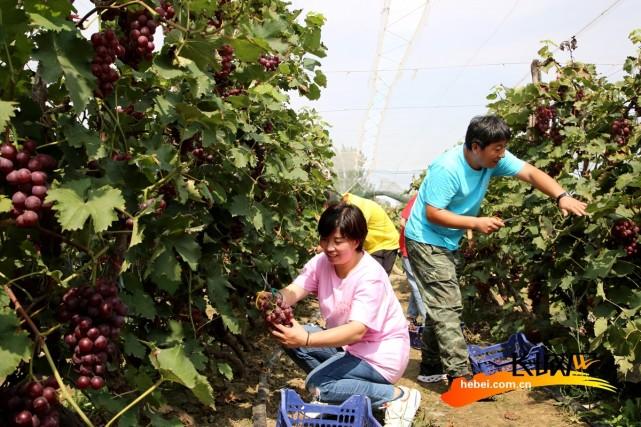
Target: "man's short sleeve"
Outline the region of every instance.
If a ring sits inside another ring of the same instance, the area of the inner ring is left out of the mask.
[[[457,192],[458,186],[456,176],[450,171],[440,166],[434,166],[429,169],[428,174],[424,183],[423,187],[419,190],[423,192],[423,200],[429,205],[439,209],[446,209]]]
[[[497,167],[493,169],[492,176],[514,176],[519,173],[525,164],[525,162],[506,150],[505,155],[498,163]]]

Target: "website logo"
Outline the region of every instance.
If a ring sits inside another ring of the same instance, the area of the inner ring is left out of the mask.
[[[547,353],[542,357],[537,357],[535,362],[526,363],[514,353],[512,357],[511,370],[493,373],[489,375],[482,373],[475,374],[472,379],[458,378],[453,382],[449,390],[441,395],[442,400],[451,406],[459,407],[499,394],[514,390],[529,390],[536,387],[551,386],[579,386],[592,387],[610,391],[617,390],[607,381],[590,375],[586,370],[599,360],[590,360],[590,353],[581,353],[551,354]]]

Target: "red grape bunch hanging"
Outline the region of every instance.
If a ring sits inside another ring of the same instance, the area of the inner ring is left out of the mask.
[[[621,118],[614,121],[612,125],[611,134],[614,139],[619,146],[623,146],[627,144],[630,135],[631,129],[630,124],[626,118]]]
[[[216,82],[220,84],[225,83],[231,73],[235,69],[235,65],[233,64],[234,56],[234,48],[230,45],[226,44],[221,47],[218,51],[221,58],[221,69],[215,75]]]
[[[119,336],[127,311],[127,306],[118,298],[118,288],[116,284],[99,278],[95,286],[84,286],[70,289],[64,296],[60,309],[60,316],[61,320],[70,322],[70,328],[64,339],[69,348],[73,350],[72,361],[75,370],[79,375],[75,383],[80,390],[90,387],[97,390],[105,385],[104,376],[107,371],[106,365],[109,360],[115,360],[118,350],[114,342]]]
[[[96,96],[103,98],[109,95],[113,92],[115,82],[120,78],[117,69],[111,66],[115,63],[116,58],[123,58],[125,54],[125,49],[120,43],[114,31],[110,29],[92,34],[91,40],[94,50],[94,58],[91,65],[91,70],[93,74],[98,80],[98,88],[96,91]]]
[[[280,64],[280,59],[278,56],[270,55],[262,55],[259,59],[259,63],[263,66],[266,71],[273,71],[277,69],[279,64]]]
[[[53,376],[44,381],[32,381],[21,385],[17,385],[9,388],[0,393],[0,425],[4,426],[31,427],[56,427],[60,426],[60,419],[58,410],[59,404],[56,391],[59,387],[57,382]]]
[[[628,256],[632,256],[638,252],[637,238],[640,230],[639,226],[634,221],[627,219],[620,219],[613,226],[611,232],[615,242],[617,244],[624,248]]]
[[[535,112],[535,126],[543,135],[547,135],[554,123],[554,119],[556,115],[556,111],[553,107],[539,106]]]
[[[51,171],[56,168],[57,162],[52,156],[40,153],[36,154],[37,145],[35,141],[28,139],[22,143],[22,150],[18,151],[12,143],[5,142],[0,147],[0,177],[4,177],[12,192],[11,200],[13,205],[10,214],[16,221],[16,226],[25,228],[36,226],[39,220],[43,210],[49,209],[52,205],[44,203],[48,187],[48,177],[46,171]]]
[[[121,61],[136,69],[143,60],[151,61],[152,57],[152,53],[155,48],[154,39],[154,34],[158,25],[151,13],[146,9],[121,14],[118,23],[124,35],[120,40],[120,44],[124,46],[125,50],[125,54]]]
[[[272,325],[278,324],[290,327],[292,326],[293,311],[291,307],[284,301],[280,292],[272,292],[262,291],[257,293],[256,300],[256,306],[262,313],[265,320]]]

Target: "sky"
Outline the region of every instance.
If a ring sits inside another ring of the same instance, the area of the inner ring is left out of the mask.
[[[545,39],[558,43],[576,36],[578,47],[574,54],[576,60],[597,64],[597,69],[612,80],[620,79],[622,64],[626,56],[636,54],[628,35],[634,28],[641,28],[641,0],[290,0],[290,9],[303,9],[302,19],[309,12],[321,13],[326,19],[321,36],[329,54],[320,60],[328,82],[318,101],[310,101],[291,92],[291,103],[294,108],[314,108],[327,123],[334,148],[359,150],[364,156],[369,182],[377,189],[407,190],[413,177],[418,175],[442,152],[462,141],[467,125],[472,117],[486,112],[486,97],[498,84],[513,88],[530,82],[529,67]],[[93,6],[88,0],[77,0],[74,4],[82,15]],[[558,51],[555,57],[563,63],[569,59],[567,52]]]
[[[306,106],[316,109],[330,126],[330,135],[336,148],[354,148],[363,152],[371,183],[380,190],[397,186],[406,191],[413,176],[417,176],[439,154],[463,140],[467,125],[472,117],[486,112],[486,97],[497,84],[513,87],[530,82],[529,67],[545,39],[559,44],[575,35],[579,46],[574,54],[576,60],[598,64],[597,69],[614,81],[622,76],[621,68],[626,56],[636,54],[628,35],[634,28],[641,28],[641,0],[326,0],[320,1],[292,0],[292,8],[321,13],[326,19],[322,37],[329,54],[321,60],[323,70],[328,76],[328,85],[317,102],[292,97],[294,106]],[[567,52],[557,51],[556,58],[564,62],[570,58]]]

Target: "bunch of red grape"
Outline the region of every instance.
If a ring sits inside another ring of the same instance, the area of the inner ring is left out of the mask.
[[[124,46],[125,50],[125,55],[120,59],[133,68],[137,68],[142,60],[150,61],[152,58],[152,53],[155,47],[154,42],[154,35],[157,25],[151,14],[147,9],[121,14],[118,23],[125,36],[120,40],[120,44]]]
[[[114,360],[118,352],[117,347],[113,340],[117,339],[124,324],[124,318],[127,313],[127,306],[118,298],[118,288],[116,283],[99,278],[95,286],[84,286],[70,289],[64,296],[60,309],[60,318],[64,321],[70,321],[70,329],[64,339],[65,343],[73,350],[72,361],[75,371],[80,375],[76,380],[76,386],[80,389],[92,388],[97,390],[105,385],[104,376],[107,371],[106,364],[110,359]]]
[[[535,126],[542,134],[546,134],[551,128],[553,124],[553,121],[556,115],[556,111],[553,107],[539,106],[535,112]]]
[[[155,208],[155,212],[156,216],[160,216],[165,210],[167,206],[167,202],[161,197],[151,198],[147,200],[139,205],[139,210],[142,211],[152,206]]]
[[[172,4],[168,2],[161,2],[160,6],[155,8],[155,10],[163,19],[170,20],[174,18],[175,14],[175,10]]]
[[[630,130],[630,125],[627,119],[623,118],[614,121],[612,125],[611,133],[614,139],[619,146],[623,146],[627,144],[629,137],[631,129]]]
[[[133,157],[132,155],[128,153],[114,152],[112,155],[112,160],[117,161],[130,161]]]
[[[229,237],[233,240],[237,240],[241,238],[245,235],[245,227],[243,222],[241,218],[235,215],[232,219],[229,225]]]
[[[115,82],[120,78],[117,69],[111,66],[115,63],[116,58],[123,58],[125,54],[125,49],[120,43],[114,31],[110,29],[104,31],[95,33],[91,36],[91,40],[94,51],[94,57],[91,64],[91,69],[92,73],[98,80],[98,88],[95,92],[96,96],[103,98],[107,96],[113,92]]]
[[[214,17],[210,18],[208,22],[208,26],[218,29],[222,28],[223,22],[223,12],[221,8],[220,7],[229,2],[229,0],[220,0],[218,1],[219,9],[216,11]]]
[[[51,377],[44,381],[33,381],[22,385],[9,388],[0,395],[0,405],[2,416],[0,416],[0,421],[3,426],[8,425],[20,427],[57,427],[61,424],[58,409],[59,403],[57,397],[58,384],[55,378]]]
[[[640,230],[639,226],[634,221],[627,219],[620,219],[612,227],[611,233],[616,243],[623,246],[628,256],[632,256],[638,252],[637,238]]]
[[[206,151],[202,146],[201,142],[196,140],[196,138],[191,138],[182,142],[180,146],[180,150],[181,154],[186,155],[189,153],[195,158],[197,163],[210,163],[214,161],[214,156]]]
[[[208,154],[200,144],[198,146],[191,151],[191,153],[200,163],[211,162],[213,161],[214,157],[212,154]]]
[[[475,248],[468,245],[466,245],[461,251],[462,254],[465,260],[471,260],[475,258],[477,254],[477,252]]]
[[[564,138],[557,127],[553,127],[550,131],[549,134],[550,138],[551,138],[555,145],[559,145],[563,142]]]
[[[223,92],[221,96],[224,98],[231,96],[236,96],[240,95],[244,93],[244,89],[235,87],[233,88],[226,88]]]
[[[130,104],[124,108],[120,105],[116,107],[116,112],[119,113],[127,115],[137,120],[141,120],[145,117],[145,113],[140,111],[135,111],[134,108],[133,104]]]
[[[262,291],[257,293],[256,302],[257,308],[261,310],[264,318],[267,322],[274,325],[278,324],[290,327],[292,326],[293,310],[283,299],[281,293],[277,292],[275,293]]]
[[[263,66],[266,71],[273,71],[277,69],[279,64],[280,64],[280,59],[278,56],[270,55],[262,55],[259,59],[259,63]]]
[[[18,151],[12,143],[5,142],[0,147],[0,174],[12,188],[13,192],[11,197],[13,205],[10,215],[15,218],[17,227],[32,227],[37,224],[43,209],[49,209],[52,205],[44,202],[47,192],[47,181],[48,177],[45,171],[51,171],[56,168],[57,162],[51,155],[36,153],[37,142],[27,138],[22,145],[22,150]]]
[[[218,52],[221,57],[221,70],[216,73],[215,76],[217,83],[224,83],[235,68],[235,65],[233,64],[234,54],[234,48],[230,45],[226,44],[221,47]]]

